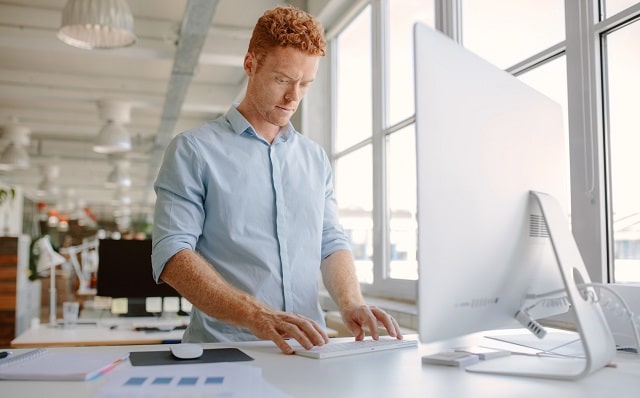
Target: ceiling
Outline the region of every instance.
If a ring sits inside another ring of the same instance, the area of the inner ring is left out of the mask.
[[[66,0],[0,0],[0,127],[15,121],[31,130],[29,147],[30,165],[29,169],[0,172],[0,180],[11,185],[21,186],[26,197],[61,207],[68,206],[88,207],[102,219],[110,219],[124,208],[136,219],[151,217],[154,200],[153,183],[166,144],[177,133],[214,118],[225,112],[232,103],[240,100],[244,94],[245,78],[242,63],[253,26],[265,10],[283,3],[271,0],[127,0],[134,17],[137,40],[132,46],[118,49],[83,50],[62,43],[56,36]],[[114,166],[115,158],[92,151],[93,144],[104,121],[100,116],[98,104],[105,100],[125,101],[131,105],[131,120],[125,126],[133,138],[133,149],[124,157],[132,183],[124,199],[116,199],[116,189],[107,187],[105,183]],[[343,0],[309,0],[288,2],[317,15],[327,29],[350,2]],[[40,195],[37,188],[44,178],[43,167],[59,167],[60,196]],[[0,139],[0,150],[8,144],[7,139]]]

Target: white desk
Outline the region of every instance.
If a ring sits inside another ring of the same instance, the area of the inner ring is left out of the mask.
[[[206,348],[237,346],[256,360],[238,363],[262,368],[263,378],[280,391],[292,397],[390,397],[454,397],[458,398],[473,397],[510,397],[539,398],[543,397],[586,398],[596,397],[637,398],[640,390],[640,357],[622,352],[616,357],[618,368],[605,368],[577,381],[567,381],[475,374],[456,368],[421,364],[421,355],[461,345],[482,342],[476,338],[437,344],[421,345],[417,348],[409,348],[321,360],[312,359],[296,355],[290,356],[283,355],[271,342],[253,342],[229,344],[205,344]],[[114,375],[132,365],[127,361],[100,378],[89,382],[32,382],[0,381],[0,389],[2,397],[46,396],[54,391],[69,398],[91,396]],[[125,346],[131,351],[158,350],[169,349],[166,345]],[[73,348],[53,348],[63,350],[110,350],[116,347],[77,347]]]
[[[81,323],[72,328],[55,327],[45,324],[38,327],[29,329],[11,341],[11,347],[15,348],[36,347],[96,346],[150,344],[175,343],[181,341],[184,330],[160,331],[137,331],[133,329],[137,326],[154,326],[167,329],[180,325],[187,325],[190,318],[186,317],[167,320],[152,318],[131,318],[80,319]]]
[[[29,329],[11,341],[10,346],[14,348],[45,347],[101,346],[176,343],[180,342],[184,333],[183,329],[168,331],[137,331],[133,329],[137,326],[155,326],[161,328],[169,328],[173,326],[188,325],[189,317],[180,317],[172,319],[163,319],[139,317],[125,318],[111,318],[81,319],[82,323],[72,328],[65,328],[61,326],[53,327],[47,324],[34,328]],[[326,329],[329,337],[335,337],[337,333],[334,329]]]

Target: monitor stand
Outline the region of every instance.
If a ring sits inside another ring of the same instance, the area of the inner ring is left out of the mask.
[[[595,298],[595,291],[590,288],[579,290],[578,285],[591,283],[589,276],[574,239],[567,225],[561,206],[554,197],[544,193],[531,191],[531,199],[538,203],[547,227],[568,299],[575,313],[577,327],[584,350],[584,358],[568,358],[514,355],[507,357],[484,361],[466,368],[470,372],[562,379],[578,379],[606,366],[612,361],[616,352],[614,340],[600,306]]]

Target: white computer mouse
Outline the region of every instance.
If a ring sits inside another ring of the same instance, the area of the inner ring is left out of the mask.
[[[202,356],[204,351],[202,345],[195,343],[179,343],[171,346],[170,350],[173,356],[179,359],[194,359],[198,358]]]

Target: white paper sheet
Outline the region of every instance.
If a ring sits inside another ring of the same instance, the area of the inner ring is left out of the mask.
[[[261,369],[257,367],[230,363],[214,363],[210,364],[147,366],[126,368],[107,376],[105,384],[95,393],[94,398],[117,398],[126,397],[130,398],[153,397],[202,397],[249,398],[259,397],[270,398],[281,398],[287,396],[263,380]]]
[[[538,350],[552,354],[563,355],[577,357],[584,357],[584,350],[579,334],[575,332],[560,332],[550,331],[542,340],[530,333],[526,333],[509,335],[497,335],[485,336],[488,338]]]

